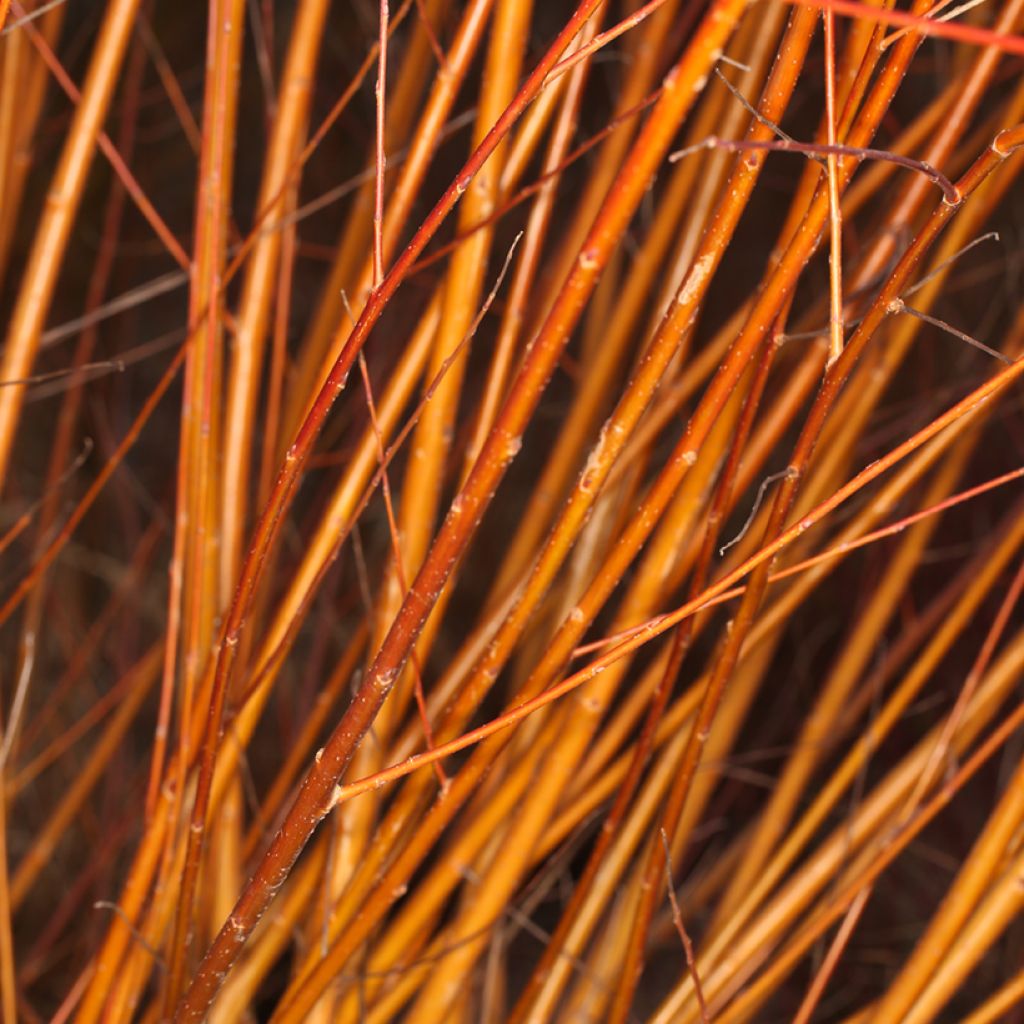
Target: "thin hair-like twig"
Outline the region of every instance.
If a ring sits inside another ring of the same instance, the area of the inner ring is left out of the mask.
[[[710,1019],[700,980],[692,942],[684,926],[681,912],[676,895],[672,869],[671,850],[667,833],[662,827],[659,834],[664,848],[668,897],[670,902],[673,922],[683,946],[688,970],[692,979],[702,1024],[709,1024]]]
[[[958,205],[961,198],[958,191],[945,175],[924,161],[868,147],[806,143],[784,139],[773,141],[743,140],[731,140],[710,136],[699,142],[676,151],[668,157],[672,163],[702,150],[711,149],[721,149],[741,152],[746,150],[794,153],[816,158],[833,156],[886,161],[921,173],[935,183],[941,190],[947,203],[954,206]]]

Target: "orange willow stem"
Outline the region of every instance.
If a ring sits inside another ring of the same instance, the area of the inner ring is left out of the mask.
[[[827,157],[827,174],[829,201],[830,241],[830,348],[829,361],[833,362],[841,356],[844,340],[842,284],[842,223],[839,196],[837,166],[837,154],[830,151]],[[829,147],[836,146],[835,48],[834,25],[834,13],[830,10],[824,10],[826,119],[826,140]]]
[[[836,920],[845,915],[852,903],[879,878],[884,871],[949,803],[966,782],[997,753],[1024,721],[1024,705],[1019,705],[1008,714],[955,774],[887,843],[871,863],[839,889],[817,916],[803,926],[785,948],[773,958],[770,969],[723,1013],[719,1019],[731,1021],[742,1020],[744,1008],[756,1006],[763,997],[763,991],[773,983],[775,977],[788,973],[803,954]]]
[[[956,205],[943,201],[907,250],[841,355],[830,367],[789,462],[787,475],[781,483],[764,530],[765,541],[780,534],[795,500],[797,488],[809,462],[824,422],[857,358],[907,284],[916,267],[959,206],[1015,147],[1024,144],[1024,127],[1002,132],[956,185],[958,200]],[[662,820],[667,833],[673,834],[682,812],[721,698],[764,594],[772,563],[764,561],[754,570],[737,613],[728,630],[690,733],[679,772],[671,791]],[[664,868],[661,849],[654,843],[645,868],[645,885],[634,925],[634,930],[612,1012],[612,1020],[623,1021],[640,975],[648,923],[653,912],[656,883]]]
[[[381,237],[382,263],[389,263],[399,244],[418,189],[422,186],[428,163],[483,34],[494,0],[473,0],[465,10],[446,62],[445,72],[436,78],[414,134],[399,177],[390,193]],[[308,417],[334,366],[351,358],[344,355],[347,347],[381,312],[371,313],[369,306],[373,291],[373,231],[367,240],[370,258],[363,260],[354,281],[340,277],[342,253],[334,265],[328,286],[335,291],[345,289],[358,319],[351,331],[337,328],[337,320],[341,312],[337,295],[326,295],[303,348],[296,377],[297,389],[288,422],[301,424]],[[431,213],[440,219],[432,227],[425,221],[412,239],[418,255],[461,194],[452,186]],[[387,289],[397,288],[410,271],[403,255],[380,284]],[[370,168],[371,196],[371,225],[376,187],[376,159]],[[352,259],[361,259],[367,247],[361,244]],[[485,161],[481,161],[464,183],[464,189]],[[353,231],[360,227],[357,217],[350,225]]]
[[[989,401],[1024,374],[1024,358],[1019,358],[977,388],[912,436],[859,473],[825,500],[697,596],[672,611],[646,622],[588,665],[535,697],[523,702],[490,723],[472,730],[453,740],[438,744],[432,751],[412,757],[402,764],[341,788],[339,799],[347,799],[370,787],[378,787],[428,765],[434,760],[449,757],[526,718],[540,708],[569,693],[597,675],[614,662],[662,635],[684,620],[713,605],[745,593],[745,588],[733,589],[738,582],[758,567],[771,562],[774,557],[870,483],[960,419]],[[848,550],[844,545],[836,550],[825,552],[774,575],[779,580]],[[1019,479],[1020,470],[1006,475],[1006,480]],[[897,529],[902,524],[895,524],[881,533]],[[1023,129],[1017,145],[1024,145]]]
[[[144,192],[119,151],[105,131],[99,130],[96,139],[97,144],[106,157],[125,188],[168,252],[181,268],[187,271],[191,267],[186,253]],[[75,105],[82,103],[82,95],[72,81],[43,36],[30,22],[25,27],[26,32],[59,85]]]
[[[192,718],[204,710],[197,690],[221,605],[217,557],[220,541],[216,503],[220,490],[220,468],[216,455],[221,435],[222,348],[223,328],[220,306],[227,251],[227,233],[233,181],[233,140],[235,131],[242,38],[244,33],[244,0],[213,0],[208,7],[207,71],[196,217],[195,267],[190,298],[189,320],[196,330],[189,348],[181,416],[181,458],[183,493],[178,495],[178,531],[184,531],[182,598],[183,682],[180,700],[180,775],[177,790],[178,800],[184,795]],[[185,971],[194,936],[195,897],[205,821],[205,808],[193,807],[188,846],[193,855],[186,858],[180,884],[164,996],[165,1015],[170,1013],[185,984]]]
[[[82,459],[73,458],[74,435],[84,398],[83,391],[84,377],[81,373],[88,363],[98,341],[96,327],[86,327],[79,338],[73,362],[80,372],[73,377],[73,385],[61,406],[51,453],[39,525],[37,546],[42,549],[52,532],[59,508],[61,479]],[[90,279],[85,308],[90,310],[99,305],[108,286],[114,263],[117,237],[123,218],[125,190],[119,178],[112,182],[104,214],[102,241]],[[12,705],[4,749],[10,752],[13,736],[18,724],[17,715],[31,676],[31,666],[25,663],[24,656],[35,648],[35,637],[40,634],[45,602],[49,591],[46,578],[42,577],[32,593],[25,612],[17,676],[19,683]],[[120,150],[130,155],[133,148],[139,95],[144,67],[144,51],[137,44],[129,61],[125,77],[125,102],[120,123],[118,143]]]
[[[304,782],[293,808],[238,904],[229,923],[212,946],[181,1009],[182,1019],[194,1019],[214,993],[218,977],[235,956],[256,918],[284,878],[304,842],[331,805],[332,792],[336,782],[388,692],[446,577],[483,513],[518,445],[518,440],[558,356],[604,261],[624,230],[656,167],[662,160],[679,121],[694,101],[694,87],[702,81],[744,6],[735,0],[722,0],[714,6],[680,64],[671,73],[631,160],[591,231],[578,260],[530,354],[488,440],[440,532],[359,692]],[[303,990],[303,1001],[320,993],[312,983]],[[366,309],[373,307],[380,292],[372,294]]]
[[[296,803],[296,809],[306,794],[324,793],[319,799],[331,800],[331,792],[322,777],[333,742],[350,743],[353,724],[372,714],[394,679],[379,674],[398,670],[390,667],[392,658],[405,659],[400,629],[408,623],[418,630],[440,588],[431,582],[428,570],[443,581],[463,542],[458,533],[479,518],[516,446],[521,431],[537,399],[533,393],[521,394],[524,384],[536,382],[534,388],[546,381],[564,338],[564,323],[574,323],[594,276],[634,207],[665,150],[677,123],[692,102],[694,83],[701,82],[741,10],[740,5],[719,5],[704,22],[683,58],[666,80],[662,95],[587,239],[566,284],[533,346],[488,442],[453,507],[409,597],[417,600],[406,602],[371,671],[372,688],[357,697],[353,709],[340,726],[307,779],[307,788]],[[353,928],[321,963],[286,1008],[287,1020],[300,1015],[348,954],[360,931]],[[433,810],[431,818],[417,833],[417,845],[430,846],[447,817],[468,797],[478,778],[479,766],[471,773],[462,771]],[[382,900],[391,901],[395,887],[421,853],[414,847],[409,847],[378,887]],[[484,480],[486,489],[480,498],[472,492]],[[372,917],[364,914],[358,924],[361,930]]]
[[[572,692],[619,660],[700,612],[743,595],[746,587],[738,587],[717,591],[716,587],[709,588],[674,611],[654,618],[625,634],[599,642],[600,647],[615,644],[610,650],[554,687],[492,720],[428,751],[414,756],[365,778],[358,779],[339,787],[338,800],[343,801],[402,778],[441,759],[449,757],[525,719],[540,709]],[[1020,479],[1024,474],[1023,468],[941,503],[863,538],[864,543],[898,532],[927,515],[932,515],[993,486]],[[824,560],[844,555],[850,549],[843,545],[802,561],[771,577],[774,581],[790,576],[813,566]],[[819,510],[814,510],[806,517],[817,522]],[[798,531],[789,540],[790,544],[803,531]],[[829,513],[835,509],[829,504]]]
[[[322,34],[330,5],[329,0],[303,0],[298,8],[287,55],[260,190],[254,234],[247,260],[238,311],[225,417],[222,534],[221,599],[225,605],[230,599],[244,548],[253,429],[269,314],[280,260],[286,194],[299,166],[302,135],[306,128]]]
[[[366,304],[345,345],[288,450],[268,503],[255,529],[253,542],[242,568],[238,588],[224,625],[214,661],[207,734],[203,746],[192,821],[204,823],[233,661],[262,564],[276,538],[284,512],[291,502],[300,474],[329,411],[344,386],[353,363],[374,324],[412,264],[468,186],[469,182],[542,86],[548,72],[601,0],[583,0],[508,108],[473,153]],[[382,693],[366,715],[358,694],[351,707],[362,721],[354,730],[345,719],[336,731],[339,760],[335,766],[324,757],[323,772],[314,772],[315,788],[325,790],[309,799],[305,785],[296,802],[306,823],[297,829],[291,820],[286,821],[236,908],[205,957],[197,975],[177,1012],[180,1020],[200,1019],[225,973],[318,822],[328,810],[330,790],[383,699]],[[398,667],[372,671],[359,693],[369,696],[382,681],[389,686],[394,680]],[[195,876],[201,849],[201,833],[192,833],[185,869]],[[416,608],[422,623],[424,608]],[[507,462],[507,455],[499,462],[502,469]],[[415,586],[409,597],[417,596]]]
[[[385,121],[387,74],[387,54],[389,9],[388,0],[379,0],[378,72],[375,90],[376,104],[375,169],[373,244],[373,289],[378,288],[384,275],[382,234],[384,211],[384,180],[386,160],[385,151]]]
[[[926,16],[859,3],[855,0],[783,0],[796,5],[827,9],[849,17],[885,24],[911,27],[915,34],[954,40],[979,46],[990,47],[1019,56],[1024,54],[1024,37],[1012,34],[993,31],[973,24],[937,21]]]
[[[42,329],[56,284],[62,256],[82,194],[92,159],[93,147],[107,111],[137,12],[139,0],[115,0],[108,7],[76,112],[49,190],[50,200],[42,216],[26,266],[0,360],[0,380],[15,380],[28,376],[38,348]],[[24,386],[14,386],[0,390],[0,487],[5,480],[24,396]]]

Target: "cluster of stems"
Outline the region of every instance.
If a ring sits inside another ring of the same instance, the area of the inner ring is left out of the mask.
[[[1020,920],[1024,902],[1024,544],[1020,180],[1024,165],[1024,0],[961,5],[883,0],[211,0],[176,11],[154,0],[53,3],[0,0],[0,624],[7,668],[0,675],[0,1021],[553,1023],[998,1022],[1024,1007]]]

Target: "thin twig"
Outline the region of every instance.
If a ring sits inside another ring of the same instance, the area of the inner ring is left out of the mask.
[[[901,299],[896,299],[891,307],[893,313],[905,313],[936,327],[1007,365],[1013,362],[1008,356],[986,345],[982,342],[961,331],[944,321],[924,313],[909,306]]]
[[[719,547],[719,556],[724,555],[726,551],[741,541],[752,525],[761,506],[768,487],[772,484],[790,476],[792,471],[788,468],[768,476],[761,481],[751,510],[746,520],[738,533],[731,539]]]
[[[833,156],[887,161],[916,171],[926,176],[941,189],[946,201],[954,207],[961,202],[961,195],[947,177],[926,162],[885,151],[864,147],[807,143],[786,140],[770,141],[746,140],[729,140],[710,136],[700,142],[672,153],[669,157],[670,162],[675,162],[687,156],[705,149],[723,149],[737,151],[753,150],[797,153],[813,158]]]
[[[673,923],[680,937],[684,949],[686,962],[693,984],[702,1024],[709,1024],[710,1020],[699,976],[692,942],[684,926],[681,912],[675,892],[670,845],[665,828],[660,828],[660,837],[664,847],[667,890],[671,907]]]

